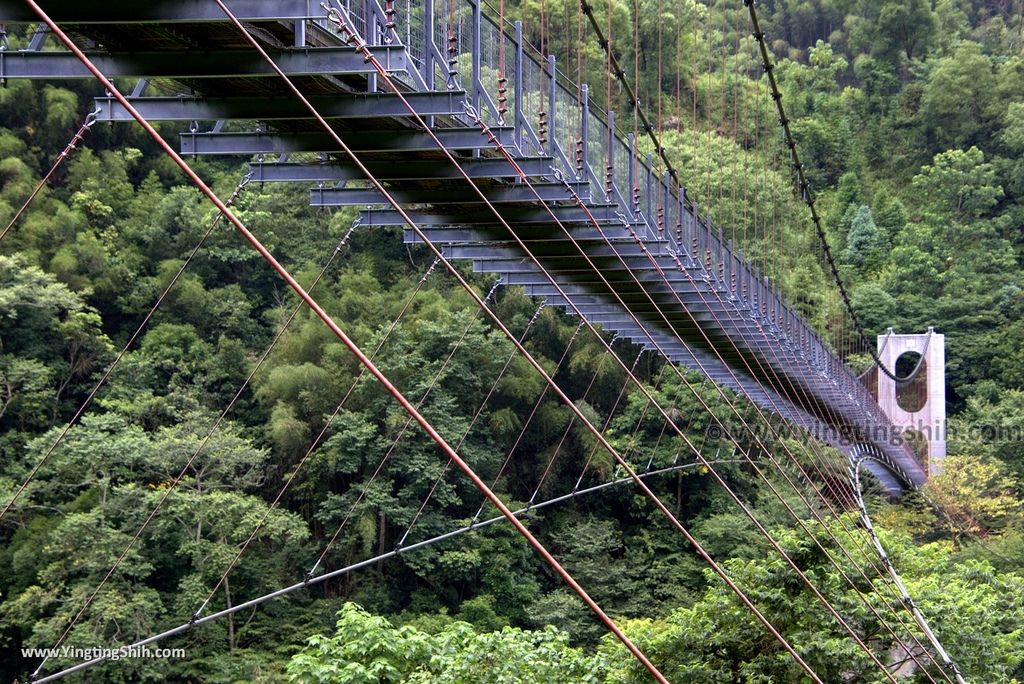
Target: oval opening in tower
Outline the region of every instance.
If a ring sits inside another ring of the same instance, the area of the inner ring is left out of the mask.
[[[894,371],[897,378],[896,383],[896,397],[897,405],[903,410],[909,413],[919,412],[927,402],[927,364],[920,353],[908,350],[899,356],[894,365]]]

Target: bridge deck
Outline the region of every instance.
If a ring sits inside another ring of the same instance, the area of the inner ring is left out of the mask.
[[[853,442],[871,446],[888,468],[874,465],[874,474],[891,493],[923,482],[926,476],[906,446],[873,437],[892,434],[891,425],[864,387],[768,283],[674,187],[642,161],[633,177],[634,142],[608,133],[608,124],[594,112],[585,93],[554,78],[554,58],[533,58],[520,35],[504,34],[483,15],[477,0],[460,0],[457,72],[449,74],[437,37],[447,34],[446,17],[432,17],[432,3],[421,4],[420,27],[399,23],[389,32],[382,8],[372,1],[344,4],[373,52],[408,93],[410,102],[559,284],[562,292],[527,258],[394,96],[383,91],[370,67],[332,30],[315,0],[229,0],[229,4],[359,156],[406,207],[430,239],[452,258],[472,260],[476,271],[501,274],[505,281],[572,313],[574,307],[590,320],[740,392],[849,453],[854,446],[836,435],[850,433]],[[40,4],[87,44],[98,65],[110,76],[143,78],[131,100],[150,120],[197,122],[179,139],[182,153],[254,156],[254,181],[312,183],[311,203],[317,206],[363,206],[362,219],[367,226],[406,226],[403,220],[361,176],[210,1],[182,0],[78,2],[49,0]],[[89,74],[66,52],[42,51],[47,36],[38,32],[26,49],[0,53],[0,78],[85,79]],[[510,76],[507,122],[485,83],[480,36],[506,41]],[[565,228],[555,224],[545,207],[464,113],[467,102],[491,125]],[[17,0],[0,0],[0,22],[33,22],[36,18]],[[128,113],[109,98],[97,98],[107,122],[129,121]],[[583,200],[610,241],[606,241],[571,197],[567,186]],[[172,95],[144,96],[153,83]],[[540,125],[540,109],[546,110],[550,131]],[[593,260],[596,271],[580,256],[580,248]],[[606,195],[606,170],[613,183]],[[419,239],[406,229],[406,242]]]

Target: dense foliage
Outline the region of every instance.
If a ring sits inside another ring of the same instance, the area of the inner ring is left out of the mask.
[[[66,435],[0,526],[0,678],[17,678],[36,665],[19,650],[55,643],[159,502],[161,509],[78,620],[66,644],[81,647],[120,645],[189,620],[245,543],[248,547],[205,611],[221,609],[303,579],[342,522],[345,530],[316,568],[323,573],[395,548],[415,520],[406,545],[494,514],[468,481],[445,468],[441,455],[311,313],[301,309],[222,423],[217,419],[297,305],[291,294],[231,230],[218,225],[85,414]],[[926,492],[951,518],[921,499],[870,503],[910,590],[971,680],[998,682],[1024,677],[1024,527],[1018,483],[1024,472],[1024,24],[1019,0],[772,0],[760,3],[794,130],[855,307],[871,333],[935,328],[946,334],[951,458]],[[416,550],[190,631],[168,643],[189,649],[181,661],[129,660],[105,665],[84,681],[234,680],[364,682],[646,681],[645,676],[509,527],[497,523],[424,550]],[[215,213],[134,127],[98,127],[0,246],[0,505],[41,460],[213,220]],[[543,387],[543,383],[449,277],[438,270],[418,286],[432,260],[395,232],[359,228],[316,286],[318,300],[365,350],[383,342],[377,362],[453,444],[489,480],[515,448],[496,489],[510,502],[538,501],[623,475],[592,438]],[[660,113],[658,132],[697,197],[838,347],[838,304],[791,186],[742,2],[611,0],[614,46],[625,64],[638,65],[643,100]],[[796,666],[651,505],[623,485],[527,514],[527,524],[675,682],[797,681]],[[648,482],[827,681],[873,681],[878,673],[703,468],[687,467]],[[741,443],[728,442],[684,382],[645,354],[635,366],[681,427],[826,594],[852,616],[855,632],[892,664],[907,659],[861,598],[884,613],[890,587],[863,565],[873,584],[846,585],[772,492],[776,487],[802,518],[811,516],[782,474],[763,479],[736,455],[755,448],[717,390],[686,377]],[[654,415],[597,342],[556,311],[542,310],[515,289],[497,290],[494,310],[641,470],[689,463],[693,454]],[[11,81],[0,92],[0,225],[8,221],[84,116],[96,88]],[[301,189],[251,185],[240,194],[240,215],[305,285],[313,282],[355,215],[312,211]],[[535,35],[545,11],[549,49],[603,93],[604,62],[595,40],[578,43],[576,0],[523,0],[508,7]],[[244,170],[233,162],[196,160],[196,168],[226,197]],[[831,521],[828,531],[854,548],[865,540],[852,519]],[[823,546],[835,549],[833,538],[811,520]],[[639,350],[615,343],[629,366]],[[289,491],[274,505],[281,483],[294,475]],[[628,111],[616,87],[611,107]],[[783,444],[764,438],[781,459]],[[603,23],[609,5],[594,3]]]

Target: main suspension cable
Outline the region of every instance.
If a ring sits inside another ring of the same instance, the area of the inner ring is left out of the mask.
[[[797,151],[797,147],[786,112],[775,74],[775,66],[771,59],[766,41],[767,35],[761,28],[754,0],[742,0],[748,9],[753,31],[753,35],[759,44],[763,68],[768,78],[769,86],[778,111],[779,121],[785,136],[785,143],[790,151],[793,167],[798,183],[797,192],[808,207],[822,251],[828,264],[830,273],[837,287],[847,313],[854,326],[862,344],[868,351],[880,370],[893,380],[897,379],[894,370],[887,369],[877,353],[874,345],[870,344],[860,319],[854,308],[834,258],[816,206],[814,194],[808,181]]]
[[[780,124],[784,129],[793,158],[794,167],[800,179],[800,193],[806,199],[834,280],[841,292],[850,317],[854,322],[862,342],[882,370],[891,377],[896,378],[881,362],[867,338],[862,326],[852,306],[837,268],[814,204],[814,199],[803,172],[789,126],[781,101],[781,96],[774,77],[774,67],[769,58],[764,35],[760,30],[753,0],[744,0],[744,4],[749,8],[755,35],[761,47],[765,67],[780,114]],[[601,46],[605,51],[610,70],[618,80],[643,128],[653,144],[667,171],[678,186],[684,186],[644,111],[637,95],[627,79],[626,74],[610,49],[610,43],[606,40],[588,0],[580,0],[581,9],[587,16]],[[690,201],[684,198],[684,206],[692,208]],[[711,32],[709,20],[709,37]]]

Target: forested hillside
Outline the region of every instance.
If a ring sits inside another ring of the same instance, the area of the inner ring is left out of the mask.
[[[52,646],[75,621],[65,643],[77,647],[117,646],[333,569],[492,517],[496,512],[442,455],[314,315],[305,308],[136,126],[98,124],[0,243],[0,505],[6,506],[39,462],[46,461],[0,522],[0,678],[22,680],[39,663],[20,649]],[[785,104],[839,269],[868,333],[940,331],[946,335],[950,449],[944,473],[896,502],[872,495],[868,505],[908,589],[970,682],[1006,682],[1024,678],[1024,227],[1024,3],[1018,0],[769,0],[759,3]],[[642,682],[649,677],[506,523],[497,522],[428,548],[406,551],[312,588],[192,629],[163,645],[188,649],[186,658],[111,662],[69,681],[538,682]],[[614,462],[423,247],[403,245],[401,232],[354,226],[355,210],[312,210],[305,187],[249,184],[237,191],[238,214],[350,334],[401,388],[507,501],[524,506],[623,477]],[[741,1],[598,0],[593,5],[675,165],[695,196],[840,352],[853,350],[840,299],[824,267],[805,207],[797,198],[746,10]],[[673,469],[646,481],[826,681],[885,681],[872,662],[774,552],[715,479],[657,417],[600,344],[571,318],[462,266],[468,277],[571,397],[640,471]],[[800,681],[801,670],[651,504],[626,482],[527,513],[524,521],[674,682]],[[838,517],[820,504],[812,513],[786,476],[756,466],[797,447],[777,435],[756,443],[737,428],[756,411],[697,376],[668,374],[660,361],[618,340],[615,348],[769,531],[851,621],[853,630],[908,681],[930,681],[937,669],[915,667],[882,620],[896,600],[850,510]],[[103,92],[91,83],[39,84],[10,80],[0,90],[0,226],[8,223]],[[597,106],[617,110],[622,129],[635,130],[623,91],[607,81],[605,56],[573,0],[509,0],[505,11],[559,59],[565,73],[589,81]],[[236,191],[248,164],[199,157],[191,162],[224,198]],[[170,282],[176,283],[78,420],[67,427]],[[824,554],[806,530],[831,550],[840,541],[860,555]],[[742,443],[729,441],[686,383]],[[11,27],[12,50],[28,38]]]

